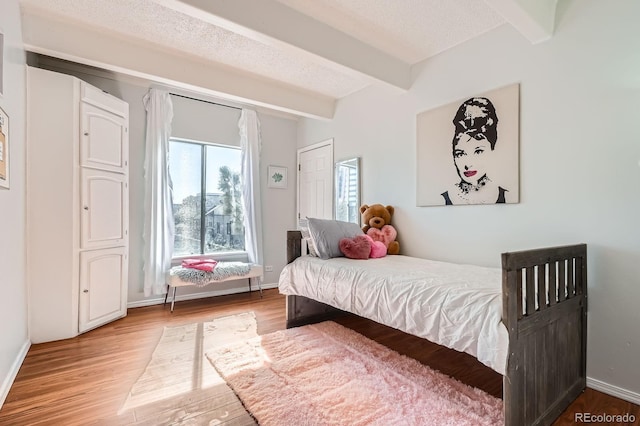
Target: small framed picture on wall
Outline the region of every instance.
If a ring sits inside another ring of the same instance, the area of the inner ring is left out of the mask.
[[[268,166],[268,187],[272,188],[287,189],[287,168],[280,166]]]

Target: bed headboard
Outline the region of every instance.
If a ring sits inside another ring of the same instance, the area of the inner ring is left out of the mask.
[[[302,255],[302,233],[298,230],[291,230],[287,232],[287,263],[290,263],[294,260]]]

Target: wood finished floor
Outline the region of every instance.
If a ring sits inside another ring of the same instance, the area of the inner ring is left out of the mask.
[[[285,328],[285,298],[274,289],[265,291],[262,299],[254,292],[177,303],[174,313],[170,313],[168,306],[157,305],[149,307],[130,309],[127,317],[72,339],[42,344],[32,345],[0,412],[0,425],[111,425],[122,424],[122,420],[115,419],[131,387],[145,368],[165,326],[169,326],[208,320],[215,317],[254,310],[258,323],[258,334],[264,334]],[[502,377],[470,356],[444,348],[426,341],[358,317],[347,315],[335,321],[389,347],[495,396],[502,397]],[[640,420],[640,407],[588,388],[554,424],[558,426],[575,424],[574,413],[611,414],[631,413]]]

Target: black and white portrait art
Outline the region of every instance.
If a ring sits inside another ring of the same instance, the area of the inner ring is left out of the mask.
[[[474,96],[417,115],[417,206],[424,206],[518,203],[519,196],[519,84],[509,86]]]

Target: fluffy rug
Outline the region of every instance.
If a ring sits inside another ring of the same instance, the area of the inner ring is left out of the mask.
[[[502,401],[478,389],[467,386],[333,322],[323,323],[280,331],[207,351],[206,355],[262,426],[302,425],[503,425]]]
[[[257,337],[257,328],[255,316],[253,312],[239,314],[217,318],[210,321],[165,328],[145,370],[133,386],[124,405],[119,413],[120,424],[169,425],[181,424],[198,425],[217,425],[222,424],[245,425],[255,425],[255,420],[248,414],[235,394],[225,383],[206,358],[205,353],[222,345]]]

